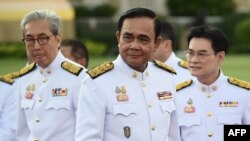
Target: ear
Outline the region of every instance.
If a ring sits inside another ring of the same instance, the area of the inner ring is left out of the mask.
[[[58,45],[58,49],[60,49],[61,43],[61,36],[59,34],[55,36],[57,40]]]
[[[87,68],[86,64],[87,66],[87,60],[84,58],[80,58],[82,59],[78,59],[76,62],[79,64],[80,64],[86,68]]]
[[[116,31],[116,37],[118,44],[119,47],[120,37],[120,32],[118,31]]]
[[[157,37],[156,41],[155,39],[155,43],[154,52],[155,52],[158,47],[159,47],[162,40],[163,40],[162,37],[158,36],[160,37]]]
[[[165,42],[166,45],[165,46],[168,51],[172,51],[173,49],[172,45],[172,41],[170,39],[166,39]]]
[[[226,52],[222,51],[217,53],[219,58],[219,59],[221,65],[224,60],[225,58],[225,53]]]

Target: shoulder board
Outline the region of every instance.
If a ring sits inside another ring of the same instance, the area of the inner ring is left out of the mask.
[[[182,60],[178,62],[178,65],[183,68],[188,69],[187,62],[183,60]]]
[[[193,83],[193,80],[188,80],[183,82],[182,82],[176,85],[176,91],[182,90],[183,89],[189,86]]]
[[[175,69],[167,65],[162,62],[157,60],[153,60],[153,61],[157,67],[158,67],[171,73],[176,74],[176,73]]]
[[[23,76],[34,70],[36,68],[36,64],[34,63],[31,64],[24,67],[18,71],[10,73],[5,74],[4,77],[8,78],[13,79]]]
[[[87,71],[87,72],[90,76],[90,77],[94,79],[95,78],[96,78],[101,75],[113,69],[114,68],[114,64],[112,62],[109,62],[102,64]]]
[[[83,68],[77,65],[67,61],[63,61],[65,62],[62,62],[61,67],[67,71],[77,76],[78,76],[83,69]]]
[[[6,77],[4,76],[0,76],[0,81],[7,83],[11,85],[14,83],[14,80]]]
[[[250,83],[245,81],[234,78],[228,78],[228,82],[231,84],[245,89],[250,90]]]

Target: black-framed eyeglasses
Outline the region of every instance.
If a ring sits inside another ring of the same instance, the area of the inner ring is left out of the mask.
[[[38,45],[43,45],[47,44],[51,36],[54,36],[54,34],[51,35],[43,37],[38,37],[37,39],[31,38],[25,38],[21,40],[25,43],[25,45],[29,46],[33,46],[34,45],[36,40],[38,40],[36,41],[40,44]]]
[[[197,56],[197,57],[202,59],[206,58],[206,57],[211,55],[215,55],[217,52],[210,53],[202,52],[195,52],[190,50],[187,50],[183,52],[186,54],[187,57],[193,58],[191,57]]]

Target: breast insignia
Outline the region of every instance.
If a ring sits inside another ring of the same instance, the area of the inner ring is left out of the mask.
[[[245,89],[250,90],[250,83],[245,81],[234,78],[228,78],[228,82],[231,84]]]
[[[7,83],[11,85],[13,84],[14,80],[6,77],[4,76],[0,76],[0,81]]]
[[[182,60],[178,62],[178,65],[183,68],[188,69],[188,66],[186,61]]]
[[[78,76],[83,69],[83,68],[77,65],[67,61],[63,61],[65,62],[62,62],[61,67],[67,71],[77,76]]]
[[[90,78],[94,78],[92,79],[96,78],[101,75],[113,69],[114,68],[114,64],[112,62],[109,62],[102,64],[87,71],[87,73],[92,77]]]
[[[171,73],[176,74],[176,73],[175,69],[167,65],[160,61],[156,60],[152,61],[154,62],[156,66],[167,71]]]
[[[183,89],[189,86],[193,83],[193,79],[192,81],[191,79],[180,83],[176,85],[176,91],[182,90]]]
[[[34,63],[31,64],[24,67],[18,71],[10,73],[5,74],[4,77],[11,79],[14,79],[25,75],[32,71],[36,68],[36,64]]]

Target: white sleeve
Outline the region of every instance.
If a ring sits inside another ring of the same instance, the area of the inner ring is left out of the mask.
[[[97,85],[94,84],[93,80],[89,77],[88,77],[83,81],[80,92],[80,97],[78,105],[77,115],[76,130],[75,141],[103,141],[104,135],[105,115],[106,115],[105,108],[105,99],[104,95],[100,90]]]
[[[0,140],[3,141],[13,141],[15,137],[16,129],[16,125],[17,107],[17,103],[16,105],[17,98],[13,92],[12,91],[13,88],[9,86],[9,87],[0,88],[1,92],[2,90],[1,96],[2,100],[0,100]]]

